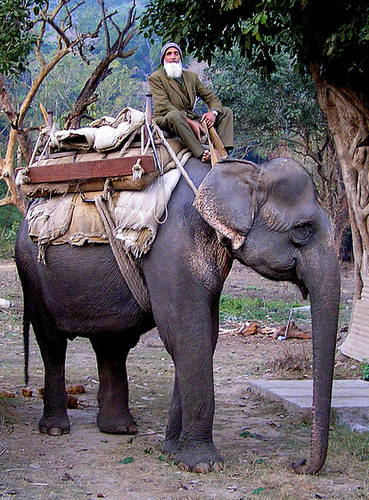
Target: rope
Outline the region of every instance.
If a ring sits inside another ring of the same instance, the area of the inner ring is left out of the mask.
[[[155,131],[158,135],[163,145],[165,146],[173,160],[188,184],[190,188],[191,188],[195,195],[197,194],[197,189],[188,175],[186,171],[178,159],[172,148],[167,140],[166,140],[162,131],[154,122],[153,127]]]
[[[123,157],[125,153],[133,141],[137,133],[137,130],[134,130],[129,136],[127,140],[125,142],[123,146],[118,155],[118,157]]]
[[[114,256],[116,260],[121,273],[125,281],[136,301],[145,312],[150,312],[151,310],[150,300],[148,290],[140,273],[137,264],[131,255],[124,250],[123,242],[115,238],[113,233],[115,226],[111,209],[111,196],[104,190],[106,193],[95,198],[95,204],[104,226]]]

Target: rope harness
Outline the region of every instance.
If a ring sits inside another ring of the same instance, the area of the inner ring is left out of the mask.
[[[95,198],[95,204],[104,226],[114,256],[118,265],[120,271],[125,281],[136,301],[145,312],[150,312],[151,308],[148,290],[136,261],[130,254],[126,252],[121,241],[115,238],[114,233],[115,226],[113,214],[113,204],[107,180],[103,194]]]

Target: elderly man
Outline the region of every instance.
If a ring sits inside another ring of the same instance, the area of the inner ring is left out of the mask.
[[[204,120],[209,128],[215,126],[220,137],[226,149],[229,150],[233,148],[233,115],[231,109],[222,106],[217,96],[200,81],[197,74],[182,68],[182,52],[179,46],[173,42],[168,42],[162,47],[160,59],[163,67],[149,76],[150,89],[153,97],[154,111],[153,117],[158,126],[163,130],[178,136],[194,154],[205,162],[210,161],[210,153],[201,142],[205,131],[200,121]],[[209,110],[201,116],[192,111],[198,97],[208,106]]]

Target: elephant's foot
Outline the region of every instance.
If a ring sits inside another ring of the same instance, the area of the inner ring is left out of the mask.
[[[53,436],[60,436],[63,434],[68,434],[70,431],[70,422],[68,417],[66,414],[64,415],[48,417],[44,415],[41,419],[39,423],[39,429],[41,433],[47,434]]]
[[[137,425],[132,415],[121,414],[115,415],[110,412],[106,412],[99,410],[97,418],[97,424],[100,430],[105,433],[118,434],[137,434],[138,430]]]
[[[207,444],[198,445],[192,448],[188,447],[179,449],[175,456],[175,462],[181,470],[191,471],[197,473],[219,472],[224,469],[223,460],[221,456],[216,449],[212,442]]]
[[[165,439],[165,440],[162,445],[162,452],[170,459],[175,459],[175,456],[178,450],[178,439]]]

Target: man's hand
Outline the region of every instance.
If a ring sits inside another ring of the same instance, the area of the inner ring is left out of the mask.
[[[205,121],[208,127],[209,128],[213,126],[215,122],[216,118],[215,114],[210,110],[202,115],[201,121]]]
[[[201,141],[201,137],[206,134],[204,129],[198,121],[187,118],[186,117],[187,122],[190,126],[193,131],[195,136],[198,140],[200,143]]]

